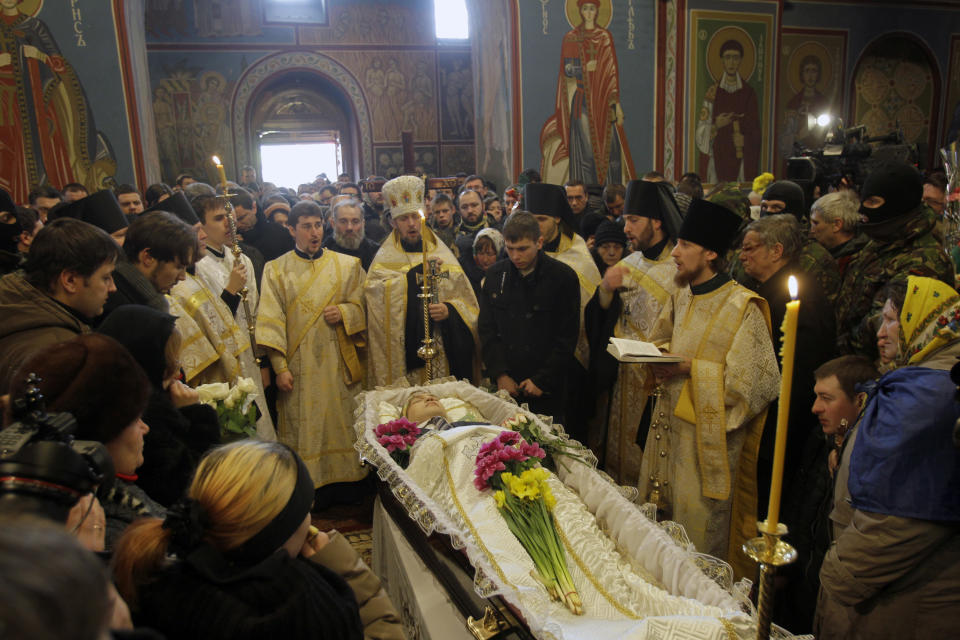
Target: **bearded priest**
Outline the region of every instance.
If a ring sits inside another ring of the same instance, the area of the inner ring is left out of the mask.
[[[424,182],[416,176],[401,176],[386,182],[382,191],[393,231],[385,238],[370,267],[364,287],[364,292],[368,314],[369,354],[369,381],[372,386],[390,385],[403,376],[416,385],[426,382],[424,361],[416,354],[424,338],[423,302],[420,298],[425,251],[428,261],[437,261],[439,273],[437,302],[431,302],[428,307],[430,331],[441,350],[433,361],[437,377],[452,375],[459,379],[477,380],[479,367],[477,326],[478,304],[472,287],[455,256],[424,223]]]

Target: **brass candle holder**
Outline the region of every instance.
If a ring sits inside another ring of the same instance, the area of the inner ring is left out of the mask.
[[[779,523],[772,525],[766,520],[758,523],[759,536],[750,540],[743,545],[743,550],[750,558],[759,563],[760,568],[759,589],[758,593],[757,636],[758,640],[769,640],[774,603],[774,580],[778,567],[787,565],[795,561],[797,557],[796,549],[781,539],[789,532],[785,524]]]

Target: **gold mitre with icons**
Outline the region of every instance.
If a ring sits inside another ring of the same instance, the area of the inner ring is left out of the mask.
[[[411,175],[405,175],[391,179],[383,185],[382,192],[385,202],[390,206],[390,214],[394,218],[413,212],[419,212],[424,206],[424,183],[421,178]]]

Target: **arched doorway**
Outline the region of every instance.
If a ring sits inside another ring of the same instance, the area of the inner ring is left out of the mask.
[[[353,140],[351,164],[344,165],[350,172],[362,176],[372,174],[372,133],[369,109],[359,82],[341,63],[320,53],[296,51],[285,51],[262,58],[246,69],[240,78],[234,92],[232,104],[233,114],[233,129],[237,134],[234,139],[237,164],[253,163],[256,145],[250,118],[254,99],[264,94],[263,87],[288,74],[304,72],[309,80],[308,84],[324,82],[323,86],[344,98],[348,106],[348,116],[351,120]]]
[[[304,182],[312,182],[314,177],[323,171],[332,182],[342,170],[355,176],[359,165],[355,118],[349,102],[339,87],[321,75],[305,70],[291,70],[274,75],[259,85],[247,108],[251,155],[264,180],[292,187]],[[291,168],[300,175],[286,177],[280,167],[290,164],[290,159],[300,157]]]

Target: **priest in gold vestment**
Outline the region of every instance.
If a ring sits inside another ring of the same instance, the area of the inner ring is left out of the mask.
[[[383,188],[385,206],[389,207],[393,232],[386,237],[371,265],[363,288],[369,320],[369,381],[371,386],[389,385],[404,377],[416,385],[424,382],[424,362],[416,353],[424,336],[420,278],[423,272],[423,253],[425,249],[429,261],[437,261],[440,273],[437,301],[429,304],[431,333],[439,341],[440,353],[433,361],[436,371],[434,377],[452,376],[477,381],[479,367],[477,323],[479,307],[472,287],[455,256],[423,223],[424,182],[415,176],[401,176],[388,181]]]
[[[361,390],[364,373],[359,353],[366,325],[362,287],[364,275],[359,258],[320,248],[323,237],[323,211],[314,201],[301,201],[292,208],[287,223],[295,237],[295,249],[266,264],[256,330],[257,344],[266,349],[276,375],[279,440],[295,449],[307,466],[316,487],[337,483],[358,481],[367,476],[352,446],[356,438],[353,429],[354,396]]]
[[[756,459],[767,406],[777,396],[780,378],[771,339],[769,313],[765,299],[732,281],[725,273],[723,258],[738,232],[741,218],[724,207],[705,200],[695,200],[690,206],[673,252],[678,289],[665,313],[673,313],[673,331],[650,337],[652,342],[669,345],[669,354],[683,357],[681,364],[653,365],[654,374],[663,382],[644,452],[639,482],[642,497],[658,502],[667,517],[683,525],[697,550],[730,561],[737,576],[752,575],[755,565],[739,550],[743,542],[756,535]]]
[[[651,413],[648,399],[656,386],[649,365],[618,363],[603,350],[610,337],[649,341],[652,335],[670,332],[672,317],[660,313],[668,306],[677,288],[674,278],[676,266],[669,256],[674,247],[681,220],[679,210],[669,194],[662,191],[661,184],[634,179],[628,183],[623,211],[624,229],[635,251],[606,271],[595,296],[587,306],[587,323],[591,334],[593,358],[602,361],[591,366],[595,376],[608,379],[602,388],[609,389],[611,376],[616,376],[609,398],[609,413],[605,437],[597,446],[603,448],[604,470],[621,485],[636,486]],[[656,326],[658,322],[666,323],[665,327]]]

